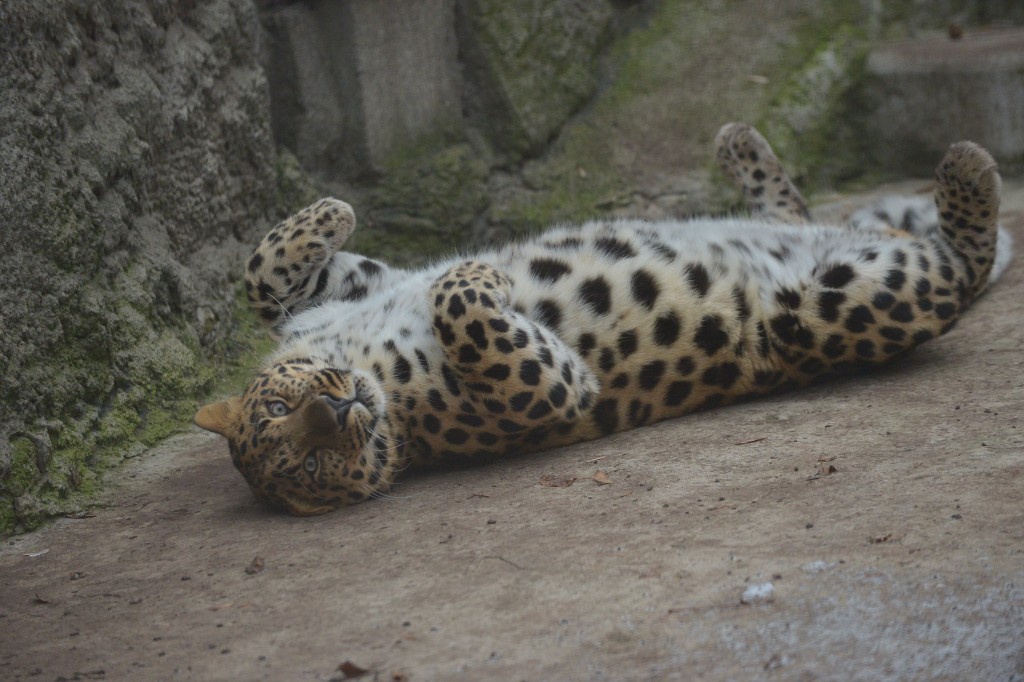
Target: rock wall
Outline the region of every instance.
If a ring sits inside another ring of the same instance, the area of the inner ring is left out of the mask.
[[[4,0],[0,10],[0,277],[0,534],[35,524],[41,517],[75,507],[77,496],[90,492],[99,469],[180,428],[214,377],[210,360],[228,351],[235,291],[230,275],[242,252],[260,234],[279,200],[266,82],[256,56],[256,12],[248,0]]]

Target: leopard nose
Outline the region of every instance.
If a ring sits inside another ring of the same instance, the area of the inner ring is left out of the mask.
[[[347,416],[351,408],[356,401],[352,399],[343,398],[339,399],[331,396],[324,396],[325,401],[330,408],[335,414],[337,422],[343,429],[346,426]]]

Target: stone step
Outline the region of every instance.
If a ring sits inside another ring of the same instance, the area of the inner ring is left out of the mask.
[[[1020,168],[1024,163],[1024,28],[969,31],[957,40],[945,34],[886,44],[873,50],[867,59],[869,120],[873,156],[885,170],[926,175],[951,143],[963,139],[970,139],[986,147],[1005,169]]]

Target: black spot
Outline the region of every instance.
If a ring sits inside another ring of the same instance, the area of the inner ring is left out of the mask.
[[[611,304],[611,293],[610,288],[606,280],[602,276],[584,281],[579,288],[579,295],[582,302],[590,307],[595,314],[604,315],[609,312]]]
[[[369,260],[364,260],[360,262],[358,267],[369,276],[372,276],[380,272],[383,268],[378,264]]]
[[[893,258],[895,264],[901,266],[905,266],[907,262],[907,258],[906,253],[898,249],[894,251]]]
[[[782,306],[788,309],[795,309],[800,307],[802,299],[799,293],[787,288],[776,292],[775,297],[776,301]]]
[[[956,313],[956,304],[949,302],[944,302],[935,306],[935,312],[940,320],[947,320],[953,317]]]
[[[481,350],[485,350],[489,347],[489,343],[486,332],[482,323],[478,320],[475,320],[466,325],[466,333],[473,341],[476,346]]]
[[[710,287],[710,277],[706,268],[701,263],[691,263],[686,266],[685,271],[685,275],[690,285],[699,296],[703,297],[707,295]]]
[[[875,318],[870,311],[865,305],[860,305],[851,310],[845,322],[845,328],[851,332],[858,333],[866,331],[867,325],[875,322]]]
[[[837,264],[832,266],[821,275],[820,280],[823,286],[837,289],[843,287],[851,281],[855,275],[853,268],[847,264]]]
[[[538,400],[527,414],[527,417],[534,420],[543,418],[552,412],[551,404],[545,400]]]
[[[884,279],[884,285],[895,291],[901,290],[906,280],[906,276],[903,271],[896,269],[889,270]]]
[[[650,419],[652,408],[650,404],[644,403],[639,400],[634,400],[630,402],[629,413],[629,421],[634,427],[646,424]]]
[[[554,407],[559,408],[563,406],[566,402],[568,393],[565,385],[558,383],[553,386],[549,391],[548,395],[548,399]]]
[[[608,373],[615,365],[615,358],[614,351],[610,348],[606,347],[601,350],[599,361],[599,366],[602,371]]]
[[[883,327],[879,330],[879,334],[884,338],[893,341],[902,341],[906,336],[905,330],[897,327]]]
[[[596,404],[593,410],[592,415],[594,423],[601,431],[605,436],[617,431],[619,418],[617,410],[617,401],[614,399],[606,399]]]
[[[767,357],[770,351],[770,341],[766,330],[762,321],[758,321],[756,325],[756,329],[758,337],[758,353],[763,357]]]
[[[494,342],[495,346],[498,350],[504,354],[511,354],[514,350],[513,344],[504,337],[497,337]]]
[[[818,308],[820,317],[827,322],[836,322],[839,318],[839,306],[846,301],[846,294],[840,291],[825,290],[818,296]]]
[[[732,296],[737,308],[737,314],[740,321],[745,321],[750,317],[751,311],[744,291],[738,287],[733,289]]]
[[[949,264],[942,264],[939,269],[940,274],[944,280],[948,282],[952,282],[955,276],[954,272],[952,268]]]
[[[457,292],[450,297],[447,312],[452,319],[458,319],[467,312],[461,297]]]
[[[320,270],[314,290],[310,296],[310,298],[315,298],[320,295],[326,286],[329,276],[329,270],[325,268],[326,269]]]
[[[517,328],[513,335],[513,343],[515,347],[521,349],[526,347],[529,343],[529,336],[527,332],[521,328]]]
[[[501,318],[493,318],[488,321],[488,325],[495,331],[501,333],[507,332],[509,329],[509,325],[507,321]]]
[[[503,419],[498,422],[498,427],[503,431],[507,433],[517,433],[526,430],[526,426],[520,424],[507,419]]]
[[[262,264],[264,260],[263,256],[259,253],[255,253],[250,259],[248,265],[248,271],[253,272],[259,268]]]
[[[579,338],[577,342],[577,350],[581,356],[586,357],[589,353],[596,345],[596,340],[594,335],[589,333],[584,333]]]
[[[410,364],[403,355],[399,355],[394,359],[393,368],[393,373],[395,377],[400,383],[404,384],[410,382],[412,368]]]
[[[855,346],[855,351],[858,356],[862,358],[869,359],[873,358],[875,354],[875,346],[873,342],[866,339],[862,339],[857,342]]]
[[[636,256],[636,253],[629,243],[610,237],[603,237],[595,240],[595,245],[597,249],[613,259],[619,260]]]
[[[459,350],[458,360],[460,363],[467,364],[478,362],[483,358],[472,344],[463,344]]]
[[[509,404],[513,411],[518,412],[525,410],[528,405],[533,401],[534,393],[530,391],[526,391],[515,394],[510,400]]]
[[[520,366],[519,376],[521,381],[526,385],[531,386],[539,385],[541,369],[538,361],[531,359],[527,359],[522,362]]]
[[[436,410],[441,411],[447,410],[447,405],[444,401],[440,393],[437,389],[431,389],[428,393],[427,400],[431,407]]]
[[[919,278],[915,285],[915,293],[919,296],[924,296],[931,292],[931,282],[927,278],[923,277]]]
[[[432,414],[428,413],[423,416],[423,424],[425,429],[430,433],[435,434],[439,432],[441,427],[441,424],[438,418]]]
[[[541,346],[538,350],[538,359],[544,364],[550,367],[554,367],[554,362],[552,354],[550,350],[547,346]]]
[[[841,334],[831,334],[823,345],[822,350],[825,356],[830,359],[835,359],[843,355],[846,351],[845,336]]]
[[[641,305],[649,310],[653,309],[654,304],[660,292],[660,288],[655,279],[651,274],[644,270],[639,270],[633,273],[631,281],[631,292],[634,299]]]
[[[786,314],[775,317],[771,321],[771,328],[780,341],[787,345],[800,345],[801,347],[809,349],[813,347],[814,336],[812,332],[801,325],[799,318],[792,314]]]
[[[727,345],[729,341],[728,334],[721,329],[722,321],[721,317],[708,315],[703,318],[694,337],[694,341],[697,346],[704,350],[708,356],[712,356],[719,350]]]
[[[625,373],[620,373],[610,382],[610,387],[614,389],[622,389],[629,385],[629,376]]]
[[[667,387],[665,395],[664,402],[667,406],[677,406],[683,403],[689,396],[692,390],[692,383],[687,381],[677,381],[672,383]]]
[[[931,339],[935,336],[931,331],[927,330],[919,330],[913,334],[913,340],[915,344],[921,344]]]
[[[895,302],[895,296],[888,292],[880,291],[875,294],[872,301],[872,305],[879,310],[886,310],[892,306]]]
[[[686,376],[692,373],[695,369],[695,364],[693,360],[690,356],[682,356],[677,362],[675,368],[677,373],[683,376]]]
[[[620,353],[623,358],[626,358],[637,350],[638,344],[637,335],[635,330],[631,330],[620,333],[617,342],[617,346]]]
[[[661,346],[670,346],[675,343],[679,336],[681,324],[678,318],[674,312],[670,312],[657,318],[654,324],[654,341]]]
[[[444,437],[446,441],[455,445],[459,445],[467,441],[470,435],[464,430],[457,428],[452,428],[445,431]]]
[[[913,321],[914,317],[910,304],[906,302],[899,302],[889,313],[889,317],[894,321],[906,323]]]
[[[483,401],[483,403],[485,408],[490,412],[494,414],[503,414],[506,410],[505,403],[499,400],[488,398]]]
[[[552,329],[557,331],[559,325],[561,321],[562,315],[561,309],[557,303],[550,299],[543,299],[536,304],[534,308],[534,313],[538,321]]]
[[[484,419],[474,414],[460,414],[455,417],[457,421],[471,427],[479,427],[484,425]]]
[[[665,362],[658,360],[645,364],[641,369],[639,375],[639,382],[641,387],[646,390],[652,389],[660,382],[665,370]]]
[[[487,378],[498,381],[503,381],[509,377],[511,373],[510,367],[506,364],[499,364],[501,363],[493,365],[483,372],[482,375]]]
[[[454,373],[448,365],[449,364],[442,364],[442,375],[447,389],[453,396],[459,396],[461,392],[458,382],[458,380]]]
[[[740,370],[737,364],[728,362],[717,365],[712,365],[705,370],[702,376],[703,383],[707,385],[718,386],[726,390],[730,389],[740,375]]]
[[[557,282],[561,278],[572,271],[568,264],[560,260],[544,258],[539,258],[531,261],[529,269],[532,276],[537,279],[544,282],[553,283]]]

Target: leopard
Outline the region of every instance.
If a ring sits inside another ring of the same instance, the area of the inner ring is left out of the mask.
[[[279,344],[241,394],[208,404],[195,413],[194,424],[226,438],[232,462],[259,501],[297,516],[315,515],[389,494],[398,479],[409,468],[475,463],[563,446],[889,363],[950,330],[1008,262],[1009,243],[998,224],[1001,182],[996,163],[985,149],[969,141],[952,145],[937,167],[933,214],[917,211],[912,219],[884,207],[843,224],[817,223],[765,138],[748,124],[724,125],[715,139],[717,161],[748,202],[748,211],[731,215],[658,220],[596,219],[573,225],[558,225],[532,236],[411,269],[342,250],[357,225],[354,209],[342,200],[324,198],[271,228],[246,263],[245,285],[249,302]]]

